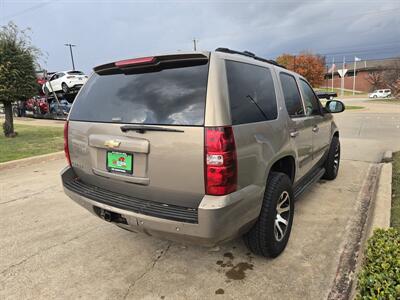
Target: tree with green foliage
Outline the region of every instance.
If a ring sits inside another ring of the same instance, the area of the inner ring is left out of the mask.
[[[14,132],[13,119],[12,103],[18,101],[24,101],[33,96],[37,90],[37,85],[35,71],[36,63],[37,59],[40,54],[39,50],[31,44],[31,40],[29,34],[29,29],[21,30],[11,21],[8,25],[0,27],[0,102],[4,104],[5,120],[3,127],[4,133],[6,137],[15,137],[16,133]]]

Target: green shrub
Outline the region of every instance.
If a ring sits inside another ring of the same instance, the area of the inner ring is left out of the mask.
[[[400,299],[400,231],[394,228],[391,228],[386,230],[380,229],[375,230],[372,237],[368,241],[367,248],[365,252],[365,258],[363,266],[358,276],[357,294],[356,299]]]

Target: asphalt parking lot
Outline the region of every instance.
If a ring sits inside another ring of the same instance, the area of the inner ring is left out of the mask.
[[[335,115],[335,119],[340,129],[342,142],[347,146],[343,148],[343,158],[348,159],[361,161],[378,162],[381,160],[383,152],[387,150],[400,151],[400,104],[385,104],[368,101],[357,101],[351,101],[351,105],[356,105],[366,107],[362,110],[349,110],[342,114]]]
[[[347,234],[346,228],[357,209],[356,201],[371,163],[379,160],[382,151],[392,147],[400,147],[400,129],[396,132],[400,119],[391,119],[393,111],[383,112],[385,122],[377,121],[376,114],[373,110],[365,114],[350,112],[337,117],[342,130],[343,157],[339,177],[333,182],[322,181],[316,184],[297,201],[292,235],[287,248],[283,254],[274,260],[255,257],[248,252],[240,239],[212,249],[169,242],[144,235],[125,231],[94,217],[65,196],[60,183],[59,172],[66,163],[62,158],[16,169],[0,171],[0,204],[2,215],[0,219],[0,298],[26,299],[83,298],[116,299],[201,299],[216,297],[220,298],[285,299],[324,299],[329,292],[337,270],[337,265]],[[371,117],[380,127],[374,133],[359,127],[373,124],[364,117]],[[381,134],[382,130],[390,130],[390,134]]]

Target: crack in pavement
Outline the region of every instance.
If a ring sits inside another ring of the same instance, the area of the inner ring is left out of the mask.
[[[357,162],[372,163],[378,163],[378,161],[370,160],[364,160],[350,159],[340,158],[341,161],[350,161]]]
[[[34,196],[41,194],[44,192],[55,188],[59,186],[57,185],[53,185],[55,186],[51,186],[40,191],[39,192],[31,193],[27,195],[22,196],[8,201],[2,202],[0,202],[0,205],[6,204],[20,200],[23,200],[28,198]]]
[[[1,275],[4,275],[13,268],[17,267],[23,264],[32,258],[37,256],[43,252],[50,250],[59,246],[64,245],[70,242],[78,239],[84,236],[94,230],[98,228],[99,227],[94,227],[90,229],[79,235],[73,237],[67,240],[60,243],[55,244],[46,248],[41,249],[35,253],[25,258],[20,261],[9,266],[5,269],[0,272]]]
[[[168,242],[166,249],[161,251],[161,253],[155,257],[155,258],[151,264],[151,266],[145,269],[145,271],[136,279],[129,285],[127,290],[124,296],[123,297],[124,300],[128,297],[130,293],[134,288],[137,282],[140,280],[151,271],[152,271],[159,260],[167,253],[171,246],[171,242]]]

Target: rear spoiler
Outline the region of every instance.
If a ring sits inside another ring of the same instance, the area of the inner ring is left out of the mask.
[[[193,53],[189,54],[180,54],[168,55],[149,57],[145,57],[123,60],[101,65],[94,68],[94,72],[100,75],[118,74],[125,73],[132,74],[136,73],[155,72],[165,69],[182,67],[206,64],[208,62],[208,58],[206,55],[199,53]]]
[[[315,92],[319,99],[328,99],[328,100],[332,98],[337,97],[337,93],[335,92],[329,92],[319,91],[315,91]]]

